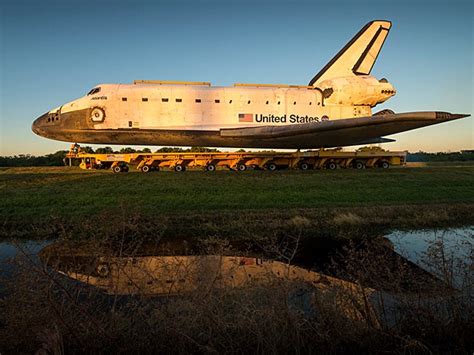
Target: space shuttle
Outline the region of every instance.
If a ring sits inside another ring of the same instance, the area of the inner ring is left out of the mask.
[[[368,23],[305,85],[239,84],[227,87],[212,86],[207,82],[188,82],[136,80],[131,84],[99,84],[82,97],[53,109],[37,118],[32,125],[33,132],[47,138],[75,143],[135,145],[232,147],[239,148],[269,148],[308,149],[390,142],[385,136],[462,118],[470,115],[432,111],[397,113],[386,109],[374,113],[373,109],[396,94],[395,87],[385,78],[378,79],[370,74],[392,26],[390,21],[376,20]]]

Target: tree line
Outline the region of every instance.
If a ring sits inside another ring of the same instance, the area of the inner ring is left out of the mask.
[[[465,150],[458,152],[447,152],[427,153],[422,151],[414,153],[407,153],[407,162],[439,162],[462,161],[474,161],[474,150]]]
[[[23,154],[11,156],[0,156],[0,167],[22,167],[45,166],[60,166],[64,165],[64,159],[68,151],[61,150],[54,153],[40,156],[36,156],[28,154]],[[458,152],[439,152],[435,153],[419,152],[407,154],[407,162],[438,162],[461,161],[474,161],[474,150],[467,150]],[[94,150],[91,146],[81,147],[81,152],[87,153],[106,154],[147,153],[152,153],[151,149],[145,148],[140,150],[129,147],[123,148],[119,150],[115,150],[111,147],[102,147]],[[180,148],[178,147],[162,147],[154,152],[160,153],[183,152],[218,152],[220,150],[203,147]],[[240,152],[245,151],[241,148]]]

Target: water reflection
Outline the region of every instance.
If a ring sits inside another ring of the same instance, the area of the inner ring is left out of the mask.
[[[334,286],[352,289],[359,283],[366,288],[387,291],[412,291],[445,288],[444,283],[395,251],[393,245],[386,239],[382,238],[357,245],[350,242],[310,239],[300,240],[295,247],[288,241],[267,247],[243,244],[203,246],[201,241],[193,239],[138,243],[134,242],[88,242],[57,241],[44,247],[39,253],[40,258],[44,265],[77,281],[97,287],[110,294],[123,295],[139,294],[146,295],[168,295],[210,288],[235,288],[270,285],[278,280],[303,282],[319,289],[327,289]],[[403,273],[403,277],[399,279],[395,289],[386,280],[398,273]],[[28,249],[22,247],[23,254]]]
[[[171,294],[194,291],[199,288],[216,288],[229,287],[234,288],[259,285],[269,285],[277,279],[303,281],[322,288],[326,288],[328,284],[340,283],[336,279],[292,265],[286,265],[281,262],[252,257],[215,255],[181,256],[177,256],[107,257],[101,257],[92,259],[82,258],[83,263],[77,264],[61,261],[55,265],[48,260],[48,264],[57,270],[74,279],[100,288],[111,294]]]
[[[53,243],[40,251],[40,257],[45,265],[74,280],[100,289],[111,295],[123,295],[161,296],[193,294],[215,290],[230,290],[263,288],[270,291],[276,288],[286,288],[289,292],[289,305],[309,314],[314,311],[314,304],[324,299],[330,299],[331,303],[335,303],[344,314],[352,319],[362,319],[373,312],[367,302],[367,298],[374,294],[375,290],[312,270],[280,261],[253,255],[234,255],[240,251],[229,254],[213,254],[183,255],[184,251],[192,251],[178,244],[174,244],[174,251],[168,243],[166,250],[155,245],[142,246],[128,250],[120,249],[120,256],[110,249],[105,250],[86,243],[82,244]]]
[[[76,282],[99,289],[109,295],[130,296],[134,295],[155,297],[197,295],[216,291],[261,290],[268,292],[286,290],[290,307],[295,307],[306,314],[313,314],[320,304],[337,308],[344,316],[354,320],[368,320],[376,324],[383,315],[385,324],[393,324],[400,302],[395,300],[396,295],[403,293],[406,301],[408,296],[418,300],[421,291],[425,300],[433,301],[440,295],[454,291],[444,282],[397,254],[387,239],[379,239],[368,244],[354,245],[347,243],[332,246],[331,251],[316,247],[314,239],[298,241],[298,248],[290,252],[292,243],[279,243],[277,250],[255,252],[255,248],[242,245],[204,247],[198,242],[192,240],[151,243],[130,243],[56,242],[45,247],[39,254],[44,265]]]
[[[316,238],[300,239],[287,238],[268,243],[232,243],[216,238],[212,240],[159,240],[151,242],[116,240],[78,242],[59,240],[44,246],[36,256],[28,243],[18,243],[3,249],[11,256],[18,254],[13,263],[16,269],[1,296],[5,311],[0,323],[10,325],[8,333],[30,334],[32,329],[41,329],[52,324],[69,343],[79,339],[77,348],[98,340],[95,349],[108,347],[121,339],[125,340],[116,347],[123,350],[125,345],[137,349],[140,344],[167,344],[167,353],[186,339],[199,340],[200,345],[231,336],[232,341],[241,334],[239,345],[260,338],[267,344],[278,344],[271,352],[276,352],[296,340],[290,334],[302,335],[321,344],[330,340],[331,344],[341,339],[368,339],[368,343],[388,329],[389,337],[379,338],[378,343],[388,341],[394,333],[399,340],[408,332],[410,340],[419,335],[419,330],[432,331],[428,336],[436,341],[439,334],[447,334],[454,339],[465,330],[472,319],[472,299],[467,292],[459,292],[450,287],[442,277],[434,277],[394,251],[393,244],[382,238],[365,241],[353,241]],[[19,332],[15,325],[25,321],[25,331]],[[249,352],[261,346],[259,342],[251,344]],[[110,342],[101,342],[109,336]],[[34,333],[34,342],[39,337]]]
[[[19,268],[8,292],[13,300],[24,299],[33,302],[28,298],[34,288],[35,302],[44,296],[51,303],[50,293],[53,288],[57,304],[71,304],[75,307],[89,306],[93,313],[110,309],[113,314],[117,307],[125,314],[135,314],[136,307],[162,312],[193,314],[195,307],[208,302],[221,311],[237,316],[243,307],[255,308],[268,315],[278,307],[279,311],[307,319],[337,319],[378,328],[391,327],[401,324],[412,314],[428,311],[449,321],[453,308],[469,307],[469,299],[449,286],[444,279],[437,278],[396,253],[388,240],[382,238],[363,242],[324,240],[313,238],[301,240],[281,240],[269,245],[218,242],[205,240],[159,240],[152,242],[115,240],[78,242],[59,240],[42,247],[35,259],[24,245],[16,245],[23,257],[18,264]]]

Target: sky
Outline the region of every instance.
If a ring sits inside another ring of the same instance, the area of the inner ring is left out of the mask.
[[[364,24],[374,19],[392,20],[392,29],[371,74],[379,78],[386,77],[397,88],[397,95],[375,109],[389,108],[397,112],[435,110],[462,113],[473,113],[473,30],[474,14],[472,0],[390,1],[197,1],[97,1],[3,0],[0,5],[0,155],[29,154],[39,155],[69,148],[69,143],[50,140],[35,135],[31,130],[31,123],[37,117],[53,108],[82,96],[98,83],[130,83],[137,79],[195,81],[208,81],[217,86],[224,86],[236,83],[279,83],[305,85]],[[474,119],[467,118],[456,121],[390,136],[398,142],[383,145],[386,149],[417,151],[455,151],[474,148]]]

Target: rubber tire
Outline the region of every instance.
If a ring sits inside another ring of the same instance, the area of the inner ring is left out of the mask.
[[[184,172],[186,170],[185,166],[179,164],[175,166],[174,169],[175,172]]]
[[[390,167],[390,163],[387,161],[383,161],[380,163],[380,167],[384,169],[388,169]]]
[[[122,172],[122,167],[118,165],[112,168],[112,169],[114,173],[118,173]]]
[[[148,165],[143,165],[141,168],[141,172],[146,173],[150,172],[151,171],[151,167]]]
[[[242,163],[237,165],[237,170],[242,172],[247,170],[247,166],[244,164]]]
[[[122,172],[126,172],[125,173],[129,171],[129,167],[126,165],[122,167]]]
[[[272,172],[277,170],[277,165],[274,163],[269,163],[267,166],[267,170],[272,171]]]
[[[365,168],[365,164],[361,161],[355,161],[353,165],[355,169],[360,170],[364,169]]]
[[[299,166],[300,170],[306,171],[310,169],[310,165],[308,163],[302,162]]]
[[[216,166],[213,164],[208,164],[206,167],[206,171],[210,172],[214,172],[216,170]]]
[[[334,162],[330,162],[328,163],[327,163],[326,167],[328,168],[326,169],[333,170],[337,169],[337,164]]]

